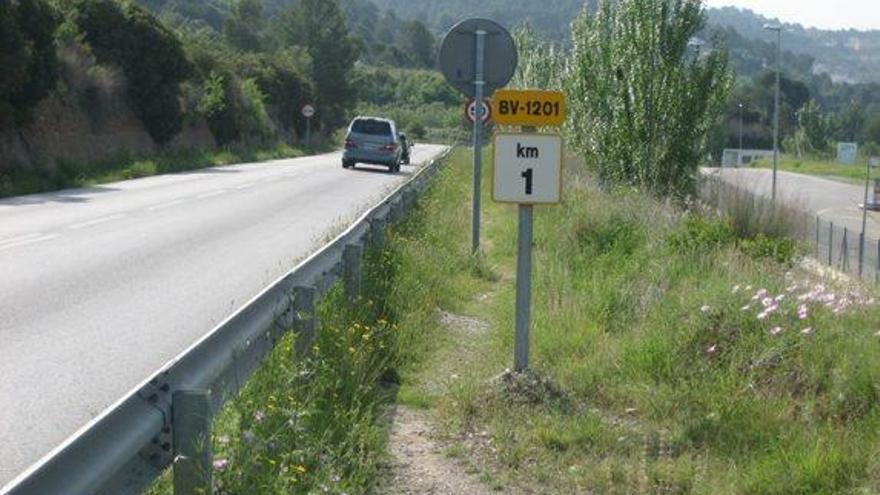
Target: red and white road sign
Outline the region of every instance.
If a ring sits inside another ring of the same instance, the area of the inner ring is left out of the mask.
[[[472,123],[476,120],[476,115],[477,109],[474,98],[468,98],[465,109],[465,116],[468,121]],[[482,111],[482,123],[485,124],[491,120],[492,116],[491,104],[489,99],[484,99]]]

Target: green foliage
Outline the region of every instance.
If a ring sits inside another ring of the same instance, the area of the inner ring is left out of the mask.
[[[764,234],[758,234],[752,238],[744,239],[741,243],[741,249],[747,254],[755,258],[764,258],[771,259],[781,264],[791,265],[797,252],[797,246],[794,240],[784,237],[771,237]]]
[[[77,0],[75,7],[75,21],[100,63],[115,65],[122,69],[128,82],[129,97],[136,114],[141,118],[150,134],[157,143],[167,143],[182,129],[183,116],[180,104],[180,85],[191,73],[192,68],[184,53],[180,40],[167,28],[145,9],[132,3],[118,3],[112,0]]]
[[[224,33],[230,44],[242,50],[255,52],[260,50],[262,43],[261,34],[264,22],[262,0],[238,0],[232,7],[224,26]]]
[[[673,231],[667,239],[667,243],[674,249],[682,253],[707,252],[728,246],[736,242],[736,235],[733,229],[727,221],[719,220],[711,220],[697,214],[686,214],[682,220],[680,229]]]
[[[318,111],[318,120],[326,127],[339,126],[348,120],[348,113],[355,103],[356,92],[351,83],[351,75],[354,64],[359,55],[356,43],[350,32],[346,19],[335,0],[301,0],[297,5],[284,11],[276,27],[279,32],[282,42],[303,46],[310,57],[309,76],[313,84]]]
[[[682,198],[693,192],[703,154],[705,137],[720,115],[732,81],[727,65],[727,53],[719,48],[699,57],[693,54],[689,42],[703,26],[704,16],[699,0],[625,0],[618,2],[603,1],[597,14],[582,13],[573,25],[573,52],[566,87],[569,98],[569,133],[571,145],[586,157],[586,162],[597,171],[603,181],[637,185],[660,195],[670,195]]]
[[[528,88],[558,90],[563,89],[567,68],[566,53],[553,43],[541,40],[536,33],[530,26],[526,25],[515,30],[513,34],[518,52],[519,58],[516,72],[510,85],[519,88]]]
[[[0,93],[0,130],[26,123],[30,118],[30,112],[37,103],[48,95],[55,86],[59,76],[59,62],[56,54],[54,34],[59,24],[59,18],[54,8],[44,0],[8,0],[0,4]]]

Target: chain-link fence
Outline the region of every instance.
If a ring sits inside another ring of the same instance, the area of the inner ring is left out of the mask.
[[[792,202],[781,201],[777,206],[767,198],[753,193],[749,188],[737,186],[716,178],[707,178],[701,185],[701,199],[727,215],[740,235],[753,235],[759,233],[788,236],[802,242],[810,255],[823,264],[866,281],[880,284],[880,238],[869,234],[863,236],[860,221],[827,218],[812,213]]]

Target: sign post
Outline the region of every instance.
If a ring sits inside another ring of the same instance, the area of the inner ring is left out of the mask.
[[[514,364],[514,371],[521,372],[529,368],[533,214],[534,205],[559,203],[561,199],[562,155],[562,140],[558,134],[533,133],[536,126],[559,126],[565,121],[565,96],[559,92],[515,91],[498,91],[493,101],[493,110],[497,124],[520,125],[525,133],[496,133],[494,143],[493,201],[518,204],[518,237]]]
[[[302,114],[306,119],[306,134],[305,138],[306,146],[310,146],[310,123],[313,116],[315,115],[316,111],[314,106],[310,104],[305,104],[302,109]]]
[[[516,68],[518,56],[513,38],[503,27],[491,20],[476,18],[462,21],[451,29],[444,38],[440,49],[439,62],[442,72],[450,84],[464,94],[474,98],[478,103],[511,80]],[[480,246],[480,228],[482,156],[483,105],[476,105],[476,112],[473,129],[473,145],[474,149],[473,164],[472,254],[478,254]]]

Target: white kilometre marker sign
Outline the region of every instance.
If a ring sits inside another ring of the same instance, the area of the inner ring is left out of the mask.
[[[493,199],[497,202],[504,202],[524,204],[552,204],[559,203],[561,199],[561,175],[562,141],[558,135],[548,134],[500,133],[495,135],[494,150],[494,168]]]

